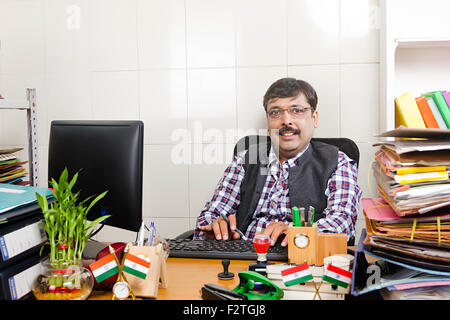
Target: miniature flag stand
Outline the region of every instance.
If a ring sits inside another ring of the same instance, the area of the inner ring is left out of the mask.
[[[324,258],[324,265],[308,265],[306,262],[302,264],[288,263],[267,265],[267,278],[285,292],[282,300],[344,300],[346,294],[350,293],[350,287],[352,279],[352,273],[350,272],[354,257],[348,254],[339,254]]]
[[[124,273],[124,264],[127,258],[129,247],[129,245],[127,245],[124,250],[124,256],[122,260],[122,263],[119,263],[119,261],[115,253],[115,250],[110,246],[109,245],[109,249],[112,255],[113,255],[117,265],[120,266],[119,269],[119,273],[115,286],[119,284],[120,285],[125,286],[125,284],[128,288],[128,295],[125,297],[127,298],[131,295],[132,299],[136,301],[136,298],[130,285]],[[113,286],[113,293],[112,300],[115,300],[117,292],[115,291]],[[122,297],[121,295],[120,299],[124,299],[123,295]]]
[[[298,284],[302,284],[306,282],[314,279],[311,271],[308,264],[304,262],[304,264],[288,268],[281,271],[282,280],[287,287]],[[317,295],[321,301],[321,298],[319,293],[320,285],[317,288],[315,281],[312,281],[315,290],[315,294],[313,300],[315,299],[316,295]]]
[[[157,297],[158,285],[166,289],[168,284],[165,261],[161,244],[154,246],[133,246],[128,243],[124,250],[124,254],[121,263],[119,260],[113,248],[109,245],[110,254],[95,262],[90,265],[91,270],[98,283],[99,283],[112,276],[118,274],[117,280],[113,287],[113,293],[112,300],[119,299],[126,299],[130,297],[136,301],[136,296],[149,297]],[[125,274],[128,273],[128,279]]]

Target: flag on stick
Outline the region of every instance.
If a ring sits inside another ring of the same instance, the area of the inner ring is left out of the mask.
[[[150,266],[150,262],[148,262],[141,258],[129,253],[127,253],[126,257],[124,262],[123,271],[129,273],[142,279],[145,279],[149,270]]]
[[[348,271],[332,265],[330,264],[323,275],[322,280],[340,286],[346,289],[351,282],[352,277],[352,273]]]
[[[108,255],[89,265],[92,272],[97,282],[98,283],[99,283],[112,276],[118,273],[119,273],[119,269],[114,257],[112,254],[108,254]]]
[[[304,264],[295,266],[281,271],[282,280],[286,286],[290,286],[308,281],[313,279],[313,277],[310,269],[309,268],[308,264]]]

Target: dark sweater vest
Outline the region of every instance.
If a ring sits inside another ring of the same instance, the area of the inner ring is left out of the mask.
[[[337,167],[338,161],[338,148],[331,145],[316,141],[311,141],[308,148],[297,160],[297,165],[289,170],[289,176],[288,180],[290,203],[291,208],[295,206],[299,208],[304,206],[307,211],[309,206],[315,207],[315,217],[314,221],[316,221],[324,216],[323,212],[327,205],[327,198],[325,192],[329,179]],[[236,212],[237,227],[245,233],[252,219],[263,190],[267,177],[268,156],[271,144],[266,142],[250,146],[245,156],[245,163],[243,164],[245,175],[240,188],[240,204]]]

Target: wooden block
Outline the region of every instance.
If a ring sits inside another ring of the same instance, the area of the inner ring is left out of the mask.
[[[318,233],[318,247],[316,263],[318,265],[324,265],[324,258],[334,255],[339,254],[347,254],[347,234],[327,233]]]
[[[135,276],[127,273],[126,276],[135,295],[139,297],[157,298],[158,292],[158,288],[160,284],[161,268],[163,257],[163,252],[162,245],[158,244],[157,246],[131,246],[129,252],[134,255],[138,256],[142,255],[150,259],[150,268],[148,273],[145,279],[142,279]],[[164,279],[163,285],[167,284],[167,279]]]
[[[316,265],[317,249],[317,227],[294,227],[291,222],[288,228],[288,257],[289,263],[301,264],[306,263],[310,265]],[[302,234],[306,235],[309,239],[309,244],[304,248],[300,248],[296,246],[295,242],[295,238],[298,234]]]

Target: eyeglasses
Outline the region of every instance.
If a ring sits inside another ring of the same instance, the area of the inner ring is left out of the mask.
[[[287,109],[274,108],[270,110],[267,114],[268,114],[269,119],[274,120],[278,119],[282,116],[283,112],[287,111],[289,115],[293,118],[300,118],[304,117],[307,111],[308,110],[313,108],[309,107],[304,107],[292,106]]]

